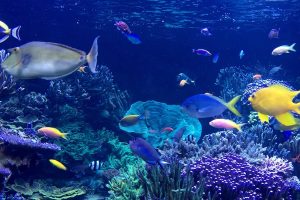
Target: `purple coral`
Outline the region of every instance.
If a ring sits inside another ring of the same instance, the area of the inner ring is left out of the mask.
[[[219,158],[203,157],[189,166],[182,172],[182,176],[187,174],[187,168],[193,174],[195,182],[203,177],[206,178],[205,190],[205,194],[216,194],[221,199],[247,199],[245,198],[254,199],[279,199],[283,198],[288,199],[292,199],[292,188],[287,185],[284,178],[282,176],[265,171],[249,163],[243,158],[235,154],[227,154]]]

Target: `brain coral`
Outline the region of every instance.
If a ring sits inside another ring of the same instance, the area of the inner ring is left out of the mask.
[[[131,132],[139,134],[154,146],[161,146],[165,140],[169,138],[173,138],[175,133],[181,128],[185,126],[186,128],[183,134],[183,138],[187,137],[187,135],[193,135],[197,142],[201,135],[202,127],[198,119],[192,118],[182,111],[181,107],[177,105],[167,105],[167,104],[151,100],[144,102],[138,101],[131,105],[130,109],[126,112],[125,116],[128,115],[137,114],[145,117],[137,123],[131,126],[127,126],[127,127],[119,125],[120,129],[121,129],[127,132]],[[170,133],[162,130],[167,127],[170,127],[174,130]]]

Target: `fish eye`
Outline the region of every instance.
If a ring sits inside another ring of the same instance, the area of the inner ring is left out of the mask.
[[[254,94],[250,96],[252,97],[250,98],[253,98],[254,100],[255,96]]]

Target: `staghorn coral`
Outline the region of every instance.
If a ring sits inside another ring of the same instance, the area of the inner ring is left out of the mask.
[[[25,198],[27,199],[35,200],[44,199],[60,200],[67,199],[71,199],[84,195],[86,192],[85,188],[73,186],[75,187],[65,187],[59,188],[50,184],[49,186],[45,180],[34,180],[32,184],[30,184],[26,181],[22,179],[16,179],[13,184],[7,187],[27,197]]]
[[[155,147],[162,146],[163,142],[168,138],[173,138],[175,133],[182,127],[186,127],[182,137],[185,138],[189,135],[193,135],[197,142],[201,135],[202,127],[198,119],[193,118],[184,112],[182,112],[181,106],[173,105],[169,105],[152,100],[144,102],[138,101],[131,105],[130,109],[126,112],[125,117],[126,115],[137,114],[145,117],[144,119],[139,121],[135,124],[131,126],[123,126],[119,124],[120,129],[127,132],[131,132],[139,134],[150,143]],[[167,133],[162,131],[165,127],[170,127],[174,129],[171,133]]]
[[[255,199],[293,199],[292,188],[286,184],[284,177],[261,169],[249,163],[243,158],[235,154],[226,154],[218,158],[208,157],[205,156],[189,165],[187,167],[182,173],[184,177],[188,172],[192,173],[195,181],[199,180],[203,177],[205,177],[205,196],[208,196],[208,192],[216,193],[218,199],[248,199],[246,198]]]
[[[266,159],[265,157],[259,167],[263,170],[269,173],[277,174],[282,176],[285,177],[290,177],[292,174],[294,169],[292,163],[287,160],[274,156],[271,157],[267,156]]]

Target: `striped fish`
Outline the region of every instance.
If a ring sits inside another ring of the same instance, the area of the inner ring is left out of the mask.
[[[92,171],[96,171],[100,170],[103,164],[103,163],[98,160],[96,161],[92,161],[89,165],[89,167]]]

